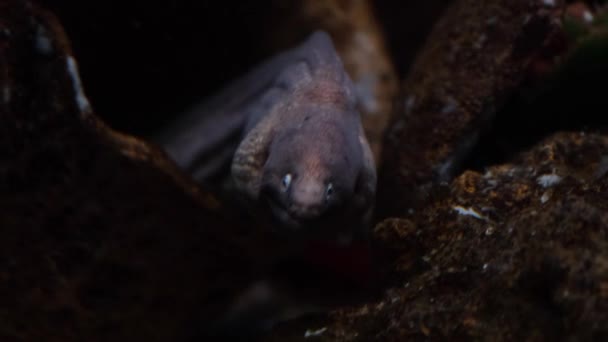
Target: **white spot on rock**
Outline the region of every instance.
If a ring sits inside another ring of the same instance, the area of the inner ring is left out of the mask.
[[[81,83],[80,77],[78,71],[77,63],[72,56],[67,56],[66,62],[67,66],[68,72],[72,80],[75,98],[77,104],[80,110],[83,114],[91,111],[91,107],[89,102],[84,93]]]
[[[541,186],[545,188],[551,187],[555,185],[559,184],[562,179],[563,178],[558,175],[554,174],[546,174],[537,178],[537,183]]]
[[[551,196],[549,192],[544,192],[540,199],[540,201],[543,205],[544,204],[550,200]]]
[[[305,334],[304,335],[305,338],[316,337],[321,336],[327,329],[328,328],[324,327],[316,330],[306,330]]]
[[[588,23],[592,23],[594,19],[594,17],[592,13],[588,10],[585,10],[583,14],[583,19]]]
[[[478,219],[483,220],[487,220],[487,218],[476,211],[472,208],[468,208],[468,209],[461,206],[456,206],[452,208],[460,215],[465,216],[471,216]]]

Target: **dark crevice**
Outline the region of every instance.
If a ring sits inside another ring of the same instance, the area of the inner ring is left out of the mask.
[[[608,78],[608,64],[600,61],[608,61],[608,48],[598,51],[598,55],[590,56],[576,54],[571,57],[565,66],[549,79],[541,84],[525,84],[520,88],[497,114],[488,129],[483,132],[478,142],[470,152],[463,165],[463,170],[469,169],[481,171],[490,166],[509,162],[520,153],[527,150],[550,135],[560,131],[605,132],[608,127],[608,115],[606,115],[607,98],[604,86],[593,81]]]

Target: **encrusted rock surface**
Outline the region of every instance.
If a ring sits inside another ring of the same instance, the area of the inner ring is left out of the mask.
[[[295,340],[303,338],[306,332],[321,331],[316,340],[328,341],[413,340],[486,340],[490,341],[553,340],[602,340],[608,337],[608,152],[608,137],[579,133],[561,133],[550,138],[523,155],[514,163],[489,168],[485,174],[469,171],[456,178],[449,187],[445,187],[443,197],[421,210],[401,218],[388,219],[376,226],[374,237],[380,250],[391,251],[390,282],[382,297],[365,305],[334,311],[328,320],[306,326],[301,325],[275,340],[282,340],[288,336]]]
[[[460,171],[461,164],[476,142],[480,133],[503,103],[523,78],[530,61],[541,48],[544,41],[560,28],[554,17],[559,11],[559,2],[547,2],[532,0],[503,1],[495,0],[481,3],[473,0],[464,0],[453,3],[436,25],[405,81],[400,110],[393,116],[383,149],[382,167],[379,176],[379,202],[385,204],[378,209],[383,217],[399,213],[422,204],[437,183],[447,182]]]

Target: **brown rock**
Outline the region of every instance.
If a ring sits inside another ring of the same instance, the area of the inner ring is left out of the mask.
[[[401,219],[388,219],[376,226],[375,237],[378,245],[395,253],[391,278],[392,284],[380,299],[361,306],[336,310],[328,319],[308,325],[301,324],[291,336],[304,336],[305,330],[314,331],[324,327],[319,339],[324,341],[481,340],[501,341],[524,340],[604,340],[608,334],[608,302],[606,298],[608,273],[608,198],[605,194],[608,189],[608,137],[578,133],[561,133],[553,136],[522,156],[514,163],[490,168],[485,174],[468,171],[454,180],[445,196],[421,210]]]
[[[197,328],[218,316],[236,291],[245,286],[251,275],[252,249],[239,240],[245,229],[226,217],[217,201],[180,174],[159,149],[144,142],[112,131],[95,117],[80,84],[75,61],[61,27],[53,17],[26,1],[0,1],[0,167],[0,225],[2,233],[0,250],[0,341],[108,341],[174,341],[183,339]]]
[[[403,213],[407,208],[419,206],[432,192],[436,184],[449,181],[460,171],[460,164],[477,140],[479,134],[524,75],[529,63],[548,37],[559,29],[554,17],[559,4],[548,5],[541,1],[520,0],[514,1],[494,1],[481,3],[477,1],[464,0],[456,2],[446,10],[446,14],[436,25],[425,46],[419,55],[404,85],[402,108],[391,121],[387,134],[379,180],[379,201],[383,216]]]

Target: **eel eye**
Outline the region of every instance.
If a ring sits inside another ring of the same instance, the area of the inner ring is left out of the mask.
[[[333,184],[331,183],[330,182],[327,186],[326,191],[326,198],[329,199],[330,199],[334,192]]]
[[[286,191],[289,189],[292,179],[292,175],[289,173],[288,173],[283,177],[282,182],[283,190]]]

